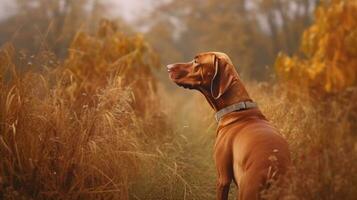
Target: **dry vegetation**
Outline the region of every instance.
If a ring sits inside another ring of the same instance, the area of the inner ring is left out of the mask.
[[[29,57],[17,53],[10,44],[3,48],[0,55],[1,77],[1,133],[0,138],[1,168],[0,172],[1,196],[6,199],[61,199],[94,198],[112,196],[118,199],[127,199],[130,183],[135,176],[139,166],[138,159],[147,154],[140,152],[145,149],[141,146],[146,137],[160,137],[155,134],[163,134],[161,129],[165,129],[165,122],[161,122],[161,112],[154,111],[159,102],[154,101],[155,83],[149,67],[151,61],[155,61],[146,45],[139,36],[128,37],[115,31],[115,27],[108,22],[104,21],[101,28],[95,37],[82,33],[77,34],[71,46],[69,55],[64,63],[57,62],[51,53],[45,52]],[[40,65],[44,69],[39,73],[27,69],[34,65]],[[24,69],[21,73],[18,69]]]
[[[215,173],[212,155],[213,143],[215,135],[215,124],[212,112],[202,97],[187,91],[167,92],[152,74],[153,66],[157,66],[156,56],[140,36],[128,36],[117,31],[114,25],[105,20],[95,36],[79,32],[74,39],[70,48],[68,58],[63,62],[58,61],[50,52],[42,52],[33,56],[18,52],[10,45],[3,46],[0,55],[0,96],[0,199],[169,199],[213,199],[215,194]],[[249,82],[248,89],[265,114],[289,141],[293,158],[294,166],[284,189],[288,199],[354,199],[357,195],[357,145],[356,141],[357,97],[357,89],[352,87],[344,92],[321,100],[311,98],[297,86]],[[263,194],[269,199],[275,199],[281,189],[273,188]],[[30,70],[35,64],[40,71]]]

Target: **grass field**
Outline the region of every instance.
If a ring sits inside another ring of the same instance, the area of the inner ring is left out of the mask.
[[[11,45],[3,46],[0,55],[0,89],[0,199],[153,199],[215,199],[215,171],[212,155],[216,124],[213,117],[213,112],[203,98],[196,92],[181,90],[170,90],[152,74],[157,59],[140,36],[128,37],[122,34],[104,28],[97,37],[83,33],[77,35],[70,48],[68,57],[63,61],[59,61],[49,52],[45,51],[33,56],[19,53]],[[288,199],[354,199],[357,195],[357,145],[356,141],[357,119],[357,89],[352,88],[338,95],[320,100],[313,100],[299,89],[276,83],[269,83],[246,81],[248,90],[263,112],[289,142],[294,164],[285,188],[272,188],[263,195],[268,199],[276,199],[281,190],[285,191]]]

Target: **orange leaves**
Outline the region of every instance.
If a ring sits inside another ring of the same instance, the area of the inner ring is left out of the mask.
[[[133,98],[148,97],[155,88],[156,83],[151,72],[151,68],[158,65],[156,54],[152,51],[150,47],[144,40],[142,36],[138,35],[128,35],[118,30],[117,26],[113,23],[104,19],[101,23],[96,35],[92,35],[87,33],[81,32],[77,33],[71,44],[68,57],[65,61],[63,79],[71,80],[71,83],[66,90],[70,91],[72,98],[76,99],[76,97],[81,98],[81,94],[84,93],[88,95],[85,99],[89,100],[96,95],[98,89],[104,88],[110,81],[114,81],[124,88],[131,88],[134,94]],[[134,105],[138,110],[142,110],[147,105]],[[152,103],[149,101],[144,101],[139,104],[147,104]]]
[[[316,16],[315,23],[308,29],[304,33],[301,45],[301,49],[304,56],[295,56],[292,58],[285,55],[280,55],[276,62],[276,69],[278,74],[281,79],[290,83],[299,85],[315,91],[321,94],[337,93],[348,87],[356,84],[357,74],[357,2],[353,1],[336,0],[327,5],[321,5],[316,11]]]

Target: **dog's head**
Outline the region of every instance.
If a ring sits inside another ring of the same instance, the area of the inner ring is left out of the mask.
[[[167,67],[170,77],[176,84],[185,88],[194,89],[205,90],[211,93],[212,97],[215,99],[217,99],[224,94],[238,77],[231,60],[226,54],[217,52],[208,52],[204,53],[201,53],[194,57],[192,61],[185,63],[177,63],[168,65]]]

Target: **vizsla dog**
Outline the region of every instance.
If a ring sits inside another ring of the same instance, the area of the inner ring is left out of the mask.
[[[260,199],[260,193],[268,184],[269,180],[276,180],[287,171],[290,161],[290,155],[287,142],[279,135],[277,130],[270,124],[249,96],[242,82],[231,61],[225,53],[212,52],[198,54],[193,61],[186,63],[180,63],[172,64],[167,66],[170,78],[178,85],[185,88],[198,90],[204,95],[211,106],[216,112],[216,118],[218,125],[214,154],[218,176],[217,185],[217,200],[226,200],[228,196],[230,184],[232,180],[238,185],[239,191],[238,196],[239,200],[251,200]]]

